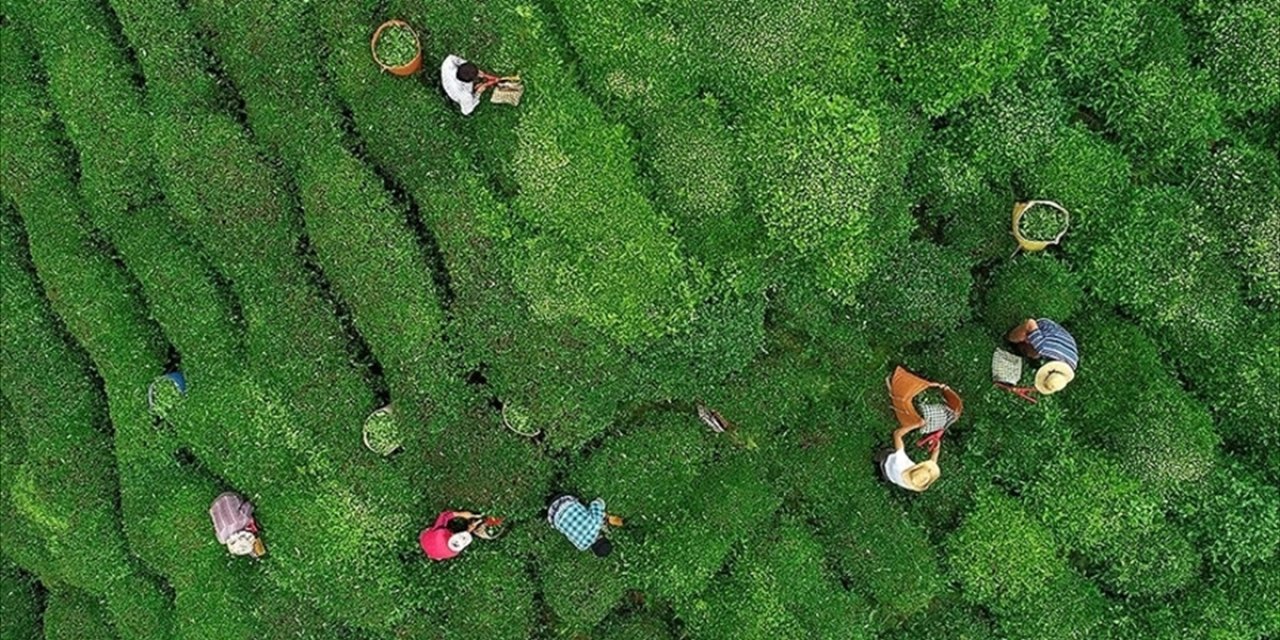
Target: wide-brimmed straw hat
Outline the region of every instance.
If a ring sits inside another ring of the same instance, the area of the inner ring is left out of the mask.
[[[233,534],[227,539],[226,546],[228,550],[232,555],[241,556],[253,553],[257,537],[251,532],[244,529]]]
[[[1036,374],[1035,387],[1041,394],[1050,395],[1062,390],[1073,380],[1075,375],[1074,371],[1067,363],[1060,361],[1051,361],[1040,367]]]
[[[924,491],[936,481],[940,476],[940,469],[936,462],[932,460],[927,460],[916,464],[903,472],[903,479],[914,491]]]

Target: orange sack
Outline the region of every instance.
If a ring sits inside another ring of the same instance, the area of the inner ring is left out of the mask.
[[[913,428],[923,426],[925,421],[916,409],[913,399],[924,390],[931,387],[939,388],[947,404],[958,421],[963,409],[963,401],[959,395],[946,385],[924,379],[898,366],[891,376],[889,385],[894,412],[901,425]]]

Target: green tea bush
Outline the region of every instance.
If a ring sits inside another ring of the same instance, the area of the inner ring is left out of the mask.
[[[525,114],[516,133],[520,143],[513,166],[522,191],[513,208],[521,224],[540,231],[532,234],[509,231],[523,256],[512,265],[516,281],[528,297],[535,314],[544,319],[579,318],[625,344],[638,344],[684,326],[700,288],[668,230],[671,222],[642,197],[620,128],[605,126],[598,111],[584,98],[552,107],[532,108]]]
[[[807,421],[809,427],[792,435],[780,465],[783,479],[798,492],[808,513],[817,514],[816,536],[824,544],[839,575],[875,604],[876,608],[890,615],[909,615],[926,608],[942,587],[936,556],[923,528],[907,519],[901,507],[887,500],[887,493],[900,489],[881,485],[880,475],[874,471],[873,459],[878,448],[886,448],[892,425],[886,418],[854,405],[834,417],[840,421],[831,423],[825,415]],[[945,473],[938,483],[947,482]]]
[[[41,621],[45,638],[56,638],[62,640],[95,640],[100,639],[113,640],[120,637],[112,627],[101,602],[89,593],[76,589],[63,587],[50,592]]]
[[[1234,144],[1214,151],[1196,174],[1194,183],[1200,203],[1211,213],[1208,219],[1219,227],[1219,236],[1224,237],[1237,270],[1244,274],[1250,299],[1270,309],[1280,307],[1280,255],[1274,249],[1280,241],[1280,165],[1275,154],[1251,145]]]
[[[1024,319],[1047,317],[1061,323],[1070,321],[1084,300],[1084,292],[1076,276],[1064,262],[1048,256],[1032,254],[1018,257],[994,270],[986,294],[982,315],[986,327],[995,335],[1002,336]]]
[[[1195,578],[1199,565],[1199,555],[1184,535],[1165,521],[1159,495],[1143,487],[1137,479],[1125,474],[1119,466],[1088,450],[1080,450],[1074,454],[1061,457],[1043,471],[1028,495],[1029,504],[1063,547],[1082,556],[1086,565],[1100,567],[1103,583],[1126,595],[1144,597],[1165,596],[1187,585]]]
[[[1071,570],[1058,554],[1049,530],[1040,525],[1014,499],[988,491],[979,497],[975,509],[948,539],[946,545],[950,567],[962,585],[964,598],[993,612],[1001,630],[1011,637],[1046,638],[1070,628],[1073,637],[1086,637],[1106,619],[1106,602],[1096,588]]]
[[[125,32],[136,47],[149,53],[140,61],[151,82],[147,98],[159,116],[154,120],[153,141],[166,196],[173,205],[175,215],[195,235],[218,268],[230,278],[245,317],[247,349],[262,356],[259,363],[292,399],[293,408],[323,424],[350,424],[361,419],[372,402],[351,364],[339,323],[313,288],[295,250],[298,240],[292,201],[274,170],[263,162],[255,147],[230,115],[213,110],[218,95],[214,81],[200,69],[203,57],[187,19],[176,3],[118,0],[113,3]],[[325,433],[346,445],[347,429],[341,435]],[[253,210],[254,216],[228,214]]]
[[[600,625],[592,637],[601,640],[665,640],[672,637],[663,619],[653,615],[641,614],[633,614],[622,616],[614,616]]]
[[[639,547],[633,557],[634,566],[643,567],[643,575],[638,577],[647,592],[677,602],[701,591],[720,568],[731,548],[753,534],[779,506],[781,500],[763,480],[759,461],[741,453],[708,466],[677,503],[664,513],[660,513],[647,533],[646,544]]]
[[[934,116],[944,114],[969,98],[987,94],[996,86],[1008,80],[1023,62],[1038,53],[1047,39],[1046,20],[1049,12],[1046,6],[1033,0],[1005,0],[992,4],[965,2],[901,2],[889,0],[868,6],[875,25],[873,40],[886,55],[887,68],[902,82],[904,94],[927,114]]]
[[[205,2],[192,6],[197,25],[208,25],[223,37],[212,40],[215,52],[221,54],[228,74],[238,87],[243,87],[251,126],[265,143],[280,150],[293,173],[308,234],[327,277],[351,312],[355,325],[382,366],[393,396],[405,412],[429,423],[432,431],[440,431],[450,418],[458,392],[456,378],[440,373],[451,369],[442,341],[444,316],[424,255],[406,222],[403,206],[393,201],[373,171],[345,149],[338,110],[319,82],[318,60],[302,31],[288,26],[307,19],[299,6],[288,4],[272,8],[240,6],[228,11],[218,2]],[[260,33],[282,42],[297,41],[288,48],[292,57],[273,57],[265,60],[229,43],[241,41],[240,35],[262,23],[277,25],[276,31]]]
[[[1224,133],[1219,96],[1210,85],[1209,74],[1175,58],[1126,70],[1117,81],[1117,90],[1102,110],[1109,124],[1117,131],[1122,142],[1141,167],[1156,176],[1177,176],[1182,163],[1203,155]]]
[[[930,608],[915,615],[908,619],[900,626],[880,636],[894,640],[905,640],[922,637],[945,637],[960,640],[990,640],[998,637],[992,627],[990,616],[978,608],[970,605],[953,593],[940,596]]]
[[[1052,76],[1034,71],[1020,72],[1008,81],[999,83],[990,92],[968,101],[955,109],[955,117],[941,133],[949,146],[959,151],[976,167],[992,179],[1002,179],[1033,163],[1056,147],[1068,113],[1066,103]]]
[[[1061,246],[1070,255],[1087,255],[1118,219],[1122,220],[1129,215],[1131,184],[1131,162],[1116,145],[1109,143],[1105,138],[1078,125],[1064,127],[1058,134],[1055,143],[1045,154],[1038,157],[1025,172],[1029,194],[1036,198],[1053,200],[1065,207],[1071,214],[1071,228]]]
[[[566,634],[587,632],[604,620],[623,598],[627,588],[637,586],[623,573],[636,551],[632,547],[640,542],[625,528],[620,535],[610,536],[616,550],[608,558],[599,558],[590,552],[580,552],[559,533],[546,524],[545,519],[531,524],[535,528],[533,548],[538,552],[539,586],[547,606],[555,617],[556,628]]]
[[[870,623],[870,608],[855,594],[848,591],[825,574],[823,563],[823,549],[804,524],[794,519],[785,519],[775,524],[735,560],[727,574],[717,578],[704,593],[678,609],[682,621],[698,638],[771,638],[793,633],[795,628],[804,628],[819,638],[870,638],[875,628]]]
[[[776,3],[765,0],[736,0],[712,4],[683,0],[662,0],[654,5],[676,25],[680,57],[674,63],[678,69],[699,80],[699,88],[713,87],[717,92],[723,91],[733,105],[744,112],[751,103],[787,90],[800,78],[825,92],[852,96],[877,93],[877,86],[871,82],[875,61],[855,3],[844,0],[833,2],[806,0],[788,3]]]
[[[1268,532],[1280,523],[1280,491],[1258,473],[1235,461],[1223,460],[1204,481],[1192,488],[1176,502],[1175,511],[1198,548],[1202,550],[1209,563],[1220,572],[1240,573],[1248,567],[1266,562],[1276,554],[1280,545]]]
[[[957,327],[970,316],[969,299],[973,281],[968,271],[969,263],[965,256],[959,252],[924,241],[911,241],[900,246],[869,277],[860,289],[858,315],[862,321],[877,328],[873,338],[890,346],[931,337]]]
[[[1142,18],[1146,3],[1141,0],[1068,0],[1050,5],[1047,22],[1049,34],[1048,52],[1051,59],[1071,85],[1081,86],[1118,75],[1126,63],[1135,59],[1142,35]]]
[[[37,582],[31,575],[25,574],[9,561],[5,559],[0,561],[0,609],[6,613],[0,620],[0,635],[7,640],[36,640],[42,637],[40,623],[41,611],[37,600],[36,587]]]
[[[835,300],[848,303],[877,266],[905,241],[912,222],[905,208],[890,208],[914,146],[911,124],[897,116],[888,116],[842,95],[822,95],[812,88],[794,87],[786,97],[769,102],[750,120],[745,154],[759,157],[761,179],[753,185],[752,201],[764,221],[770,239],[788,248],[787,254],[809,265],[807,271]]]
[[[5,367],[0,377],[0,388],[7,397],[23,399],[13,407],[14,419],[24,428],[27,458],[20,478],[15,480],[12,496],[19,513],[35,523],[49,544],[51,581],[64,581],[107,599],[112,619],[124,638],[162,637],[169,632],[165,598],[156,586],[136,575],[120,534],[119,515],[114,508],[117,492],[110,442],[99,430],[103,415],[93,383],[82,367],[85,359],[65,342],[32,279],[20,266],[26,259],[18,245],[18,239],[7,219],[4,228],[0,306],[3,312],[1,353],[7,362],[23,362],[23,367]]]
[[[1139,330],[1115,318],[1090,318],[1077,324],[1074,335],[1087,338],[1091,347],[1082,360],[1089,373],[1074,381],[1064,399],[1072,409],[1071,422],[1077,426],[1085,440],[1097,443],[1112,453],[1125,470],[1147,482],[1158,492],[1165,493],[1198,481],[1211,469],[1219,439],[1209,412],[1179,386],[1166,370],[1154,343]]]
[[[1225,6],[1212,22],[1207,63],[1215,87],[1222,97],[1224,111],[1233,114],[1261,113],[1280,105],[1280,19],[1273,7],[1262,1],[1254,0]]]

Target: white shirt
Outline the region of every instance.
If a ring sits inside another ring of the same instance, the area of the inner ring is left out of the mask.
[[[474,82],[464,82],[456,78],[457,69],[468,61],[454,55],[450,55],[445,58],[441,68],[441,81],[443,89],[450,98],[459,105],[463,115],[470,115],[481,101],[474,93]]]
[[[912,491],[916,491],[915,487],[907,483],[904,478],[904,473],[916,464],[905,452],[903,448],[899,448],[884,460],[882,469],[887,479],[895,484]]]

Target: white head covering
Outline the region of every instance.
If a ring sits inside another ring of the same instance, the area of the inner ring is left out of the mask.
[[[459,553],[472,543],[473,537],[469,532],[463,531],[452,535],[448,540],[448,548],[455,553]]]

